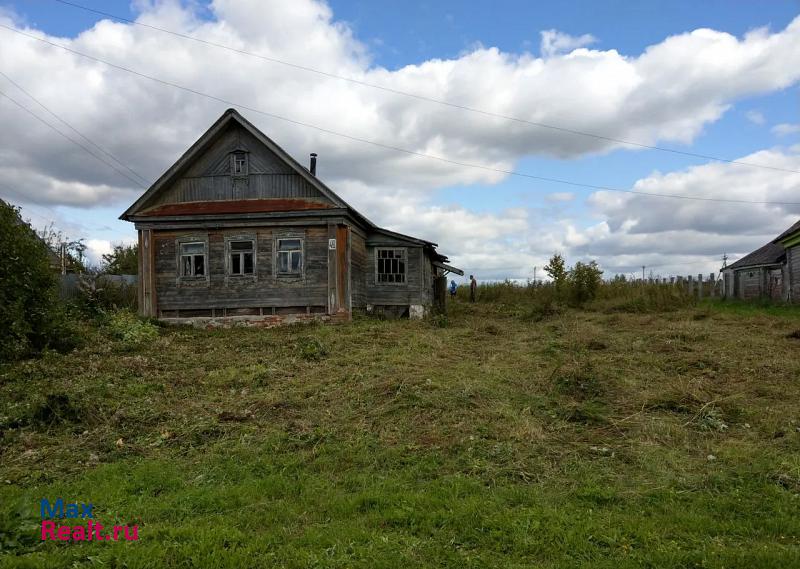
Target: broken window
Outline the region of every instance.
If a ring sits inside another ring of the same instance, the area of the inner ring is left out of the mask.
[[[377,283],[402,284],[406,282],[406,249],[376,249],[377,263]]]
[[[251,240],[244,240],[242,241],[230,241],[230,275],[254,275],[254,242]]]
[[[183,243],[180,245],[181,249],[181,275],[185,277],[205,276],[205,244],[202,242],[193,242],[191,243]]]
[[[238,152],[233,154],[233,161],[232,170],[234,176],[246,176],[248,173],[248,163],[247,154],[243,152]]]
[[[302,274],[303,252],[302,250],[303,246],[302,239],[294,238],[288,239],[278,239],[278,273],[285,274]]]

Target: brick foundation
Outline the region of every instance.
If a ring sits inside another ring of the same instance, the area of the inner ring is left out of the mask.
[[[238,327],[236,326],[263,328],[270,328],[285,325],[319,322],[345,322],[350,320],[350,313],[342,313],[331,316],[326,314],[301,314],[253,316],[199,317],[177,318],[160,318],[164,323],[176,325],[187,325],[195,327],[208,329]]]

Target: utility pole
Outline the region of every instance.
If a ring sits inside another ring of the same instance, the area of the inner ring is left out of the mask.
[[[533,273],[534,275],[533,280],[534,286],[536,286],[536,274],[537,268],[535,265],[533,268]]]
[[[645,270],[646,266],[643,265],[642,268],[642,281],[644,284],[645,278]]]
[[[728,257],[726,253],[723,253],[722,259],[723,261],[723,265],[722,269],[725,269],[727,266],[727,261]]]

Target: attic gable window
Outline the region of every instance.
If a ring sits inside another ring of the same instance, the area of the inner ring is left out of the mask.
[[[243,152],[235,152],[232,156],[232,172],[234,176],[244,176],[248,175],[248,157],[247,153]]]
[[[406,262],[407,258],[406,249],[400,249],[378,248],[376,251],[376,279],[378,284],[404,284],[406,281]]]
[[[183,243],[180,245],[181,249],[181,276],[186,277],[190,277],[205,276],[206,266],[205,243],[201,242],[192,242],[190,243]]]

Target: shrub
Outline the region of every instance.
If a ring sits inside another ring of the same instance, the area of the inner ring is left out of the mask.
[[[297,340],[297,347],[298,353],[301,358],[308,361],[319,361],[328,355],[328,350],[320,341],[314,338],[303,337]]]
[[[46,426],[79,421],[80,413],[71,401],[68,395],[64,393],[53,393],[47,395],[45,400],[37,405],[34,409],[32,415],[33,421]]]
[[[158,327],[146,320],[140,318],[131,312],[126,310],[121,310],[111,314],[108,319],[107,324],[107,328],[112,336],[121,342],[122,346],[127,349],[133,349],[146,343],[154,341],[159,335]]]
[[[64,350],[75,346],[78,340],[69,338],[71,332],[66,313],[59,301],[57,291],[57,277],[51,263],[55,256],[27,223],[22,221],[16,208],[0,200],[0,249],[3,253],[3,261],[0,265],[0,361],[6,361],[23,357],[47,348]]]
[[[569,281],[570,296],[573,303],[580,306],[595,298],[602,283],[602,271],[594,260],[587,264],[581,262],[577,262],[573,269],[569,272]]]
[[[136,285],[115,281],[105,275],[92,276],[87,275],[80,277],[78,293],[73,303],[82,314],[91,318],[102,316],[106,311],[128,310],[134,313],[137,308],[138,302]]]
[[[535,296],[530,308],[523,316],[523,320],[529,320],[535,322],[539,322],[556,315],[560,314],[561,310],[556,303],[552,287],[542,287],[539,293]]]
[[[138,273],[138,244],[127,245],[121,244],[114,244],[112,253],[102,255],[104,265],[103,270],[106,274],[121,275],[134,275]]]

